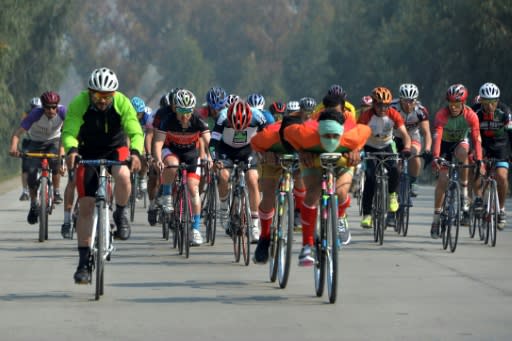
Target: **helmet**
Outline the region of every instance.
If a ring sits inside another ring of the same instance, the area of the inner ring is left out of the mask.
[[[235,101],[240,99],[239,95],[231,94],[227,96],[227,104],[226,102],[227,106],[228,106],[235,102]]]
[[[310,97],[302,97],[304,98],[300,99],[299,104],[300,109],[307,112],[312,112],[315,108],[317,104],[315,99],[314,99]]]
[[[247,103],[252,107],[254,107],[262,111],[265,105],[265,101],[264,97],[261,94],[255,93],[251,94],[247,97]]]
[[[249,125],[251,121],[252,117],[252,112],[249,104],[241,100],[237,100],[228,107],[227,115],[228,121],[231,127],[232,127],[236,130],[241,130],[246,129]]]
[[[468,91],[466,87],[464,85],[460,84],[452,84],[448,89],[446,95],[446,99],[451,102],[458,101],[462,102],[466,101],[466,100],[468,96]]]
[[[226,92],[223,88],[219,87],[212,87],[207,93],[206,97],[207,105],[216,110],[220,110],[224,108],[226,106],[227,102],[227,96]]]
[[[373,102],[373,100],[371,96],[363,96],[361,100],[361,106],[371,106]]]
[[[149,115],[153,112],[151,111],[153,111],[151,107],[147,106],[144,108],[144,112]]]
[[[41,100],[43,107],[44,105],[53,104],[58,104],[60,101],[60,97],[58,93],[53,91],[46,91],[48,92],[44,92],[40,97],[40,101]]]
[[[295,112],[300,110],[300,106],[299,101],[289,101],[286,106],[289,113],[291,112]]]
[[[140,113],[145,111],[145,107],[146,107],[144,100],[143,101],[140,97],[136,97],[136,96],[131,99],[131,103],[137,113]]]
[[[160,98],[159,105],[161,107],[166,107],[170,105],[169,94],[170,93],[166,93]]]
[[[183,89],[181,88],[172,88],[168,94],[169,103],[171,104],[175,104],[174,101],[175,96],[178,91]]]
[[[377,87],[372,90],[371,98],[372,96],[373,101],[377,103],[390,104],[392,100],[392,95],[390,90],[384,87]]]
[[[94,70],[89,77],[88,86],[89,89],[102,92],[112,92],[118,90],[118,80],[116,74],[111,70],[105,67],[99,68]]]
[[[400,86],[399,90],[400,98],[405,99],[414,99],[418,98],[419,92],[417,86],[413,84],[407,83],[400,85]]]
[[[269,107],[269,111],[274,115],[282,115],[285,113],[286,109],[286,104],[279,102],[275,101],[277,102],[272,102]]]
[[[41,99],[38,97],[33,97],[30,101],[30,106],[32,109],[36,107],[40,107],[42,106]]]
[[[195,95],[190,91],[185,89],[181,89],[176,92],[176,93],[174,97],[174,103],[176,106],[176,108],[185,109],[194,109],[196,105],[196,100]]]
[[[332,95],[341,96],[345,101],[346,96],[346,92],[343,89],[341,85],[337,84],[332,84],[328,91],[328,95]]]
[[[482,85],[479,90],[479,94],[480,98],[485,99],[498,99],[500,96],[500,90],[496,84],[488,82]]]

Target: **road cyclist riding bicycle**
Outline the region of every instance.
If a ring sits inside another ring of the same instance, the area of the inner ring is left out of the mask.
[[[84,160],[95,160],[102,159],[124,161],[131,156],[131,171],[136,172],[140,170],[140,156],[143,150],[143,133],[135,111],[128,98],[118,90],[118,80],[116,74],[105,66],[94,70],[89,77],[87,90],[83,91],[70,102],[62,133],[62,142],[67,155],[67,163],[69,168],[75,167],[75,160],[79,154]],[[79,258],[79,263],[74,276],[75,284],[85,284],[90,282],[89,260],[91,252],[90,248],[95,207],[95,192],[98,187],[98,167],[79,165],[75,172],[80,207],[77,222],[77,235]],[[113,166],[110,171],[115,181],[114,195],[117,208],[113,214],[114,221],[117,228],[116,235],[121,240],[129,239],[131,231],[126,208],[131,190],[130,175],[130,170],[126,165],[121,166]],[[129,137],[130,147],[126,144]]]
[[[408,134],[402,117],[398,111],[391,107],[392,97],[391,91],[384,87],[377,87],[372,90],[372,108],[362,113],[357,122],[369,126],[371,130],[371,135],[364,148],[365,153],[380,152],[395,153],[393,142],[393,137],[395,133],[402,138],[403,146],[401,153],[403,157],[410,157],[411,140]],[[391,226],[395,224],[395,213],[399,207],[397,191],[398,193],[400,175],[397,162],[394,160],[385,161],[385,166],[388,171],[388,179],[389,207],[386,202],[382,204],[388,207],[388,211],[386,224]],[[363,198],[363,217],[360,224],[364,228],[372,228],[372,215],[371,215],[373,196],[375,191],[375,179],[376,159],[366,163],[366,168]]]
[[[64,154],[60,147],[61,130],[66,114],[66,107],[59,105],[60,99],[59,94],[53,91],[47,91],[42,94],[40,98],[43,106],[33,108],[22,121],[20,125],[12,135],[9,152],[10,156],[20,156],[18,145],[21,135],[26,133],[28,136],[27,142],[24,143],[25,151],[51,153],[62,155]],[[27,218],[28,224],[36,224],[38,221],[39,209],[37,201],[37,170],[40,164],[40,160],[35,158],[24,158],[22,162],[23,171],[28,174],[27,180],[30,194],[30,208]],[[49,161],[52,172],[52,180],[54,188],[54,203],[59,204],[63,201],[59,191],[61,173],[64,172],[58,159],[50,159]]]
[[[463,84],[453,84],[448,89],[446,93],[447,106],[440,109],[435,116],[433,154],[434,160],[432,164],[433,168],[439,172],[438,180],[436,184],[435,192],[434,211],[433,220],[431,228],[431,237],[435,239],[440,237],[440,216],[442,209],[444,195],[448,182],[448,169],[444,167],[440,167],[436,159],[442,157],[451,162],[454,156],[461,165],[468,165],[470,151],[469,138],[470,136],[473,144],[475,161],[481,164],[480,169],[482,175],[485,171],[484,166],[481,162],[482,158],[482,152],[480,132],[478,117],[472,109],[465,104],[468,97],[468,90]],[[462,168],[460,172],[459,182],[461,186],[462,198],[462,210],[467,214],[469,210],[470,203],[468,195],[468,168]]]
[[[170,107],[165,108],[167,114],[163,115],[155,134],[155,140],[153,148],[153,155],[159,169],[163,169],[163,179],[161,184],[163,192],[162,202],[166,212],[170,213],[173,209],[172,185],[176,175],[177,168],[170,168],[166,166],[177,166],[181,163],[187,163],[187,185],[191,196],[192,212],[192,233],[190,237],[190,243],[195,246],[201,245],[203,241],[200,231],[201,215],[201,203],[198,189],[200,177],[200,159],[207,159],[206,147],[210,140],[210,131],[206,122],[200,118],[198,114],[194,112],[196,101],[195,95],[190,90],[182,89],[176,92],[173,99],[176,111],[172,112]]]

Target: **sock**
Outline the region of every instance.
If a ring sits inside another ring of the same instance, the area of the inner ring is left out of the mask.
[[[350,195],[347,195],[347,197],[344,202],[338,204],[338,217],[341,218],[345,216],[347,207],[350,207],[351,199]]]
[[[417,181],[417,177],[411,176],[410,177],[410,183],[411,185],[415,183]]]
[[[270,230],[272,222],[273,217],[275,210],[273,209],[269,212],[265,212],[260,209],[259,212],[258,211],[261,227],[261,233],[260,238],[265,239],[270,239]]]
[[[89,263],[90,248],[88,247],[78,247],[79,257],[79,263],[78,267],[88,267]]]
[[[71,211],[64,211],[64,224],[72,223],[71,222]]]
[[[304,188],[296,188],[296,186],[293,190],[294,199],[295,203],[295,210],[300,210],[301,206],[302,208],[304,198],[306,193],[306,189]]]
[[[171,195],[172,193],[172,185],[170,184],[163,184],[162,187],[162,195]]]
[[[194,214],[193,217],[193,221],[192,228],[199,231],[200,229],[200,224],[201,218],[200,214]]]
[[[126,205],[124,206],[122,206],[118,204],[116,204],[116,211],[120,212],[124,212],[124,211],[126,207]]]
[[[303,245],[314,245],[314,233],[317,216],[317,207],[310,207],[303,203],[301,210],[302,229],[303,235]]]
[[[440,215],[442,210],[436,208],[434,212],[433,219],[433,223],[434,223],[438,224],[440,221]]]

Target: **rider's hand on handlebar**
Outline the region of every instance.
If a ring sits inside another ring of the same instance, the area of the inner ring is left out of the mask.
[[[348,164],[346,165],[350,167],[355,166],[357,166],[361,161],[361,155],[360,151],[356,150],[354,150],[344,154],[347,159]]]
[[[431,165],[432,165],[432,169],[435,171],[439,171],[441,168],[441,167],[438,161],[440,159],[436,157],[437,158],[433,158]]]

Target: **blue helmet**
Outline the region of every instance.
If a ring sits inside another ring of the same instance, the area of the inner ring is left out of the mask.
[[[247,103],[252,107],[254,107],[262,111],[265,105],[265,101],[264,97],[261,94],[255,93],[251,94],[247,97]]]
[[[220,110],[227,106],[227,94],[225,90],[223,88],[219,87],[213,87],[207,92],[206,97],[207,105],[215,110]]]
[[[137,113],[145,112],[145,108],[146,106],[144,100],[143,100],[139,97],[134,97],[131,99],[131,103]]]

